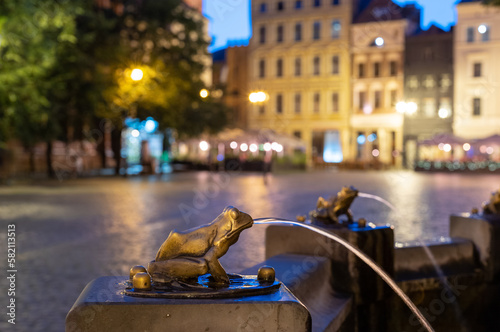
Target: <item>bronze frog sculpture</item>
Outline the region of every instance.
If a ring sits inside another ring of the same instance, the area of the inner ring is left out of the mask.
[[[484,214],[491,214],[500,215],[500,189],[497,191],[492,193],[491,197],[489,202],[483,204],[483,210]]]
[[[209,224],[181,232],[175,230],[171,232],[159,249],[155,259],[148,265],[148,271],[154,282],[167,283],[180,280],[185,282],[209,272],[217,284],[229,285],[229,277],[218,260],[227,252],[230,246],[237,242],[240,234],[244,229],[250,228],[253,224],[253,217],[229,205],[214,221]]]
[[[344,186],[337,195],[326,200],[322,197],[318,198],[316,209],[310,213],[312,221],[319,221],[328,224],[339,224],[339,217],[342,215],[346,215],[349,223],[353,223],[353,218],[350,207],[354,200],[358,195],[359,191],[353,187]]]

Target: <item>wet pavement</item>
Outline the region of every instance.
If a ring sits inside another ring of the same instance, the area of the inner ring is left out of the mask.
[[[173,174],[149,177],[86,179],[27,186],[0,187],[0,257],[6,257],[6,233],[8,224],[16,224],[17,269],[16,290],[16,326],[8,324],[6,315],[7,295],[6,265],[1,263],[0,294],[1,319],[0,331],[63,331],[65,316],[87,283],[93,279],[105,275],[127,275],[131,266],[138,264],[147,265],[172,229],[182,230],[210,222],[228,205],[233,205],[255,217],[277,217],[294,219],[314,208],[319,195],[327,197],[337,192],[344,185],[353,185],[363,192],[381,196],[396,207],[394,211],[376,201],[358,197],[352,207],[354,218],[363,217],[376,224],[394,224],[397,241],[431,238],[448,235],[448,214],[468,211],[473,207],[480,207],[481,202],[489,198],[490,193],[500,187],[499,175],[422,174],[405,171],[371,172],[341,172],[329,170],[305,173],[272,174],[265,185],[261,174],[215,173],[208,172]],[[221,261],[228,271],[236,272],[256,264],[264,258],[264,226],[257,225],[241,234],[240,240]]]

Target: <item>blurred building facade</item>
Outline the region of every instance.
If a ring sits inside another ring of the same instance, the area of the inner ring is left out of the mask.
[[[351,158],[349,145],[351,140],[349,125],[351,87],[350,82],[350,61],[349,34],[353,15],[358,11],[359,1],[272,1],[253,1],[251,7],[253,27],[253,36],[248,47],[249,68],[248,73],[248,88],[250,92],[263,91],[267,96],[266,100],[250,106],[248,114],[248,124],[250,128],[271,128],[279,132],[295,135],[306,142],[306,159],[309,165],[315,162],[339,162]]]
[[[396,110],[396,104],[404,99],[404,70],[405,42],[406,36],[412,33],[418,28],[419,20],[418,11],[413,7],[402,8],[389,1],[381,0],[374,0],[356,17],[351,28],[352,66],[352,104],[353,110],[350,122],[353,136],[355,140],[351,147],[357,161],[366,162],[379,162],[386,165],[401,166],[402,162],[401,152],[403,148],[403,123],[404,115]]]
[[[247,107],[249,102],[248,98],[250,91],[248,87],[249,82],[248,75],[249,65],[248,58],[248,47],[241,46],[239,47],[230,47],[226,49],[226,64],[227,68],[220,73],[226,78],[226,92],[224,98],[225,103],[234,111],[231,118],[231,123],[238,128],[246,129],[248,125]]]
[[[404,74],[405,78],[404,89],[404,98],[402,102],[406,104],[413,103],[413,109],[404,113],[403,143],[404,147],[404,166],[412,167],[415,161],[419,159],[418,153],[417,142],[430,138],[437,134],[452,134],[453,113],[453,31],[445,32],[434,25],[426,31],[420,30],[406,39]]]
[[[498,81],[498,75],[500,71],[500,46],[499,42],[500,36],[500,7],[487,6],[475,1],[464,1],[457,5],[458,19],[455,29],[454,50],[455,63],[454,67],[455,79],[455,95],[454,104],[455,114],[453,124],[454,134],[466,138],[482,138],[499,133],[500,123],[500,85]]]

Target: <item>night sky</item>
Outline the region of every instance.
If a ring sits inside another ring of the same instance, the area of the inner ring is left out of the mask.
[[[212,52],[231,46],[238,46],[247,45],[251,34],[250,0],[212,0],[203,2],[203,14],[210,19],[209,32],[213,39],[213,42],[209,49]],[[421,20],[421,27],[425,30],[434,24],[445,30],[449,30],[456,22],[456,14],[455,5],[459,0],[394,0],[398,5],[415,4],[423,9]]]

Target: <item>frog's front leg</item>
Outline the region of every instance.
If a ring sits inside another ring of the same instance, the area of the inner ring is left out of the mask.
[[[204,258],[208,266],[208,273],[212,275],[216,282],[226,285],[229,285],[230,281],[228,276],[226,272],[218,260],[217,252],[218,248],[217,247],[213,247],[205,254]]]

